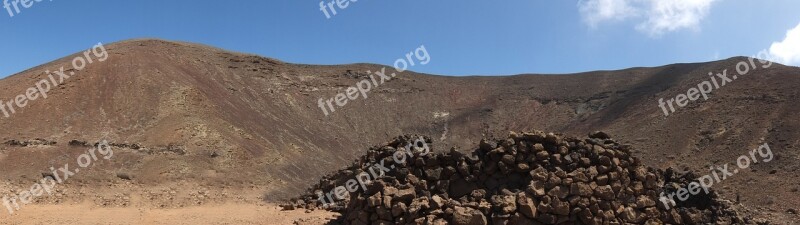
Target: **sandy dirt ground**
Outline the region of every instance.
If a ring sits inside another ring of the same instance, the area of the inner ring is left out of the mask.
[[[41,225],[60,224],[87,225],[140,225],[161,224],[182,225],[211,224],[255,224],[278,225],[322,225],[337,215],[333,213],[319,210],[308,212],[304,210],[282,211],[277,205],[269,204],[254,205],[250,204],[233,204],[211,205],[173,209],[153,209],[129,207],[121,208],[102,208],[91,206],[87,204],[79,205],[30,205],[12,216],[5,211],[0,212],[0,224],[4,225],[31,224]]]

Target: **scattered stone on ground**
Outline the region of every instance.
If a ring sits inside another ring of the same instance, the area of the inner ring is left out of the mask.
[[[452,149],[444,154],[424,154],[417,149],[403,161],[404,146],[415,140],[412,136],[402,136],[380,147],[374,147],[348,168],[325,177],[305,195],[283,206],[287,209],[304,208],[309,209],[324,208],[342,213],[338,223],[350,225],[385,224],[519,225],[530,224],[642,224],[649,225],[672,224],[753,224],[758,222],[733,210],[731,202],[720,199],[715,192],[695,194],[685,201],[676,200],[677,206],[667,209],[659,198],[661,192],[672,193],[699,177],[691,173],[678,173],[672,169],[658,170],[641,165],[640,160],[632,156],[629,146],[619,144],[602,132],[594,132],[585,140],[536,131],[531,133],[511,134],[506,140],[482,140],[478,148],[468,155]],[[337,186],[348,186],[347,182],[363,172],[370,173],[370,168],[379,173],[373,166],[382,164],[390,169],[384,176],[365,185],[366,191],[359,187],[334,204],[323,205],[319,197],[333,192]],[[429,145],[432,139],[424,138]]]

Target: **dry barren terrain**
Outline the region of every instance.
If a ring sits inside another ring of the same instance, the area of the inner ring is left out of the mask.
[[[371,91],[369,99],[356,99],[326,117],[317,105],[318,99],[329,99],[368,76],[364,71],[378,71],[383,65],[361,64],[326,66],[293,64],[259,56],[232,52],[196,44],[146,39],[107,44],[109,59],[91,64],[48,93],[49,97],[29,102],[26,107],[7,118],[0,116],[0,195],[10,195],[29,188],[55,167],[72,162],[94,143],[107,139],[115,154],[57,186],[53,195],[40,197],[13,216],[0,212],[0,224],[292,224],[295,220],[316,224],[334,216],[327,212],[279,211],[274,204],[303,193],[324,175],[347,166],[370,146],[379,145],[401,134],[418,134],[433,137],[436,148],[468,151],[485,137],[505,137],[509,131],[547,130],[581,137],[594,130],[604,130],[618,141],[633,146],[633,153],[649,166],[664,169],[671,167],[707,174],[709,166],[736,162],[736,158],[764,143],[770,143],[776,160],[755,165],[714,187],[725,199],[730,199],[760,215],[782,221],[797,222],[800,195],[800,135],[799,96],[800,68],[778,65],[754,71],[714,91],[707,101],[693,101],[666,118],[658,106],[658,98],[671,98],[708,79],[707,73],[733,69],[744,57],[711,62],[559,75],[538,75],[445,77],[407,71]],[[68,67],[75,54],[0,80],[0,100],[6,101],[24,93],[51,70]]]

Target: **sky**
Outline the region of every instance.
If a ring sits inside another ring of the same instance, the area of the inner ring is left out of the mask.
[[[277,0],[241,0],[235,1],[203,0],[138,0],[134,1],[112,0],[26,0],[27,9],[18,1],[16,11],[13,2],[22,0],[4,0],[10,4],[0,12],[0,78],[88,49],[99,42],[106,44],[134,38],[151,38],[200,43],[233,51],[251,53],[292,63],[323,64],[373,63],[389,65],[423,44],[431,57],[429,64],[410,67],[413,71],[442,75],[508,75],[528,73],[555,74],[602,70],[612,70],[643,66],[657,66],[675,63],[712,61],[737,56],[751,56],[763,51],[769,54],[771,60],[797,66],[800,60],[800,0],[751,1],[743,0],[582,0],[578,1],[514,0],[495,1],[413,0],[394,1],[380,0],[339,0],[347,8],[340,8],[335,1]]]

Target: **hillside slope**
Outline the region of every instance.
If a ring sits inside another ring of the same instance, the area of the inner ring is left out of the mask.
[[[382,65],[363,64],[324,66],[292,64],[258,56],[231,52],[201,45],[157,40],[132,40],[106,45],[110,57],[106,61],[93,63],[48,93],[49,97],[29,102],[26,107],[7,118],[0,117],[0,136],[6,144],[0,145],[0,179],[9,190],[31,184],[49,167],[70,159],[86,150],[67,144],[73,140],[91,143],[106,139],[118,148],[113,159],[75,177],[75,185],[87,190],[109,186],[179,187],[191,182],[192,187],[230,188],[262,193],[272,200],[295,196],[324,174],[343,167],[371,146],[403,134],[412,133],[435,137],[434,144],[441,146],[472,146],[483,137],[503,137],[509,131],[550,130],[580,137],[593,130],[604,130],[622,142],[631,144],[645,164],[660,168],[677,167],[708,173],[710,166],[736,162],[737,157],[766,142],[775,153],[775,160],[752,166],[753,170],[737,174],[716,187],[728,199],[740,198],[743,204],[755,207],[766,207],[782,215],[789,207],[800,205],[797,149],[800,130],[798,91],[800,69],[776,64],[767,69],[758,69],[714,91],[708,101],[695,101],[665,117],[658,105],[658,98],[672,98],[709,79],[708,72],[735,71],[736,64],[747,58],[733,58],[720,61],[562,75],[523,75],[499,77],[448,77],[406,72],[371,90],[367,99],[358,98],[326,116],[318,106],[318,98],[329,99],[365,78],[367,71],[379,71]],[[10,100],[47,76],[45,71],[68,65],[75,54],[0,80],[0,100]],[[122,182],[117,178],[120,173],[131,174],[134,180]],[[75,190],[76,199],[90,197]]]

